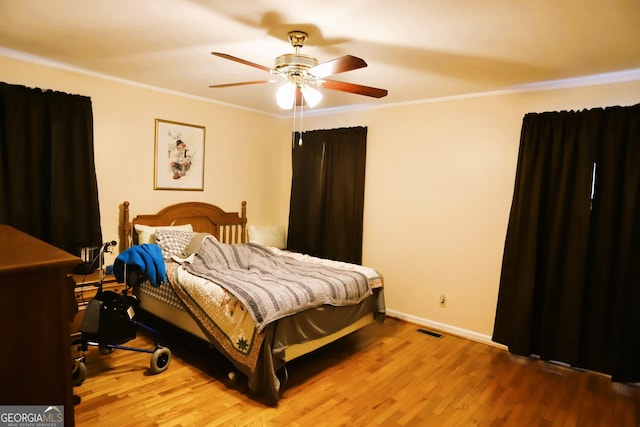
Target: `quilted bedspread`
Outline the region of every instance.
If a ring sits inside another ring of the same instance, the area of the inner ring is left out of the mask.
[[[168,283],[206,335],[213,339],[231,359],[246,367],[251,373],[255,370],[264,337],[264,333],[258,333],[253,320],[240,301],[231,294],[219,286],[205,279],[186,272],[182,266],[174,262],[168,264]]]

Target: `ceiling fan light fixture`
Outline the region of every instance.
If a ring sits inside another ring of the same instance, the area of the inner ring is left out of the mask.
[[[304,99],[311,109],[314,107],[322,100],[323,96],[319,91],[311,87],[305,85],[301,87],[301,89]]]
[[[285,109],[292,109],[295,102],[296,93],[296,87],[292,82],[287,82],[278,89],[276,93],[276,101],[280,108]]]
[[[307,40],[307,34],[303,31],[291,31],[288,35],[291,46],[295,49],[295,53],[286,53],[275,58],[273,69],[268,67],[227,54],[219,52],[210,52],[215,56],[253,67],[280,77],[284,83],[276,92],[276,102],[283,109],[292,109],[299,106],[301,112],[305,104],[312,108],[316,106],[324,97],[315,87],[379,98],[387,96],[388,90],[340,81],[325,79],[329,76],[366,67],[367,63],[363,59],[350,55],[345,55],[319,64],[315,57],[301,53],[300,50]],[[208,87],[215,88],[250,85],[262,83],[273,83],[275,80],[263,80],[213,85]]]

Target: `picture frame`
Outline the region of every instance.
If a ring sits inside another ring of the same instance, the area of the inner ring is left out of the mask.
[[[202,126],[155,118],[155,151],[154,174],[154,190],[185,190],[204,191],[205,127]]]

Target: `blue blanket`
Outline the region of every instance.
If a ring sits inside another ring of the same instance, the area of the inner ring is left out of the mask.
[[[130,248],[119,254],[114,261],[113,271],[118,283],[125,283],[126,279],[125,274],[125,265],[129,268],[137,268],[150,282],[153,286],[157,287],[167,281],[166,270],[160,247],[156,244],[142,244]]]

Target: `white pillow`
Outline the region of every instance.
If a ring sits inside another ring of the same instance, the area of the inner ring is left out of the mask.
[[[216,237],[208,233],[203,233],[194,233],[194,234],[190,241],[185,247],[182,252],[183,253],[178,255],[184,258],[187,258],[198,251],[201,245],[204,238],[208,237],[217,241]]]
[[[156,243],[155,235],[155,231],[160,229],[165,230],[192,231],[194,230],[191,224],[187,224],[175,226],[150,226],[139,224],[135,224],[134,227],[138,237],[137,243],[140,244],[152,243]]]
[[[250,225],[248,228],[248,234],[249,242],[260,244],[267,247],[274,247],[280,249],[286,249],[286,234],[285,227],[281,225],[279,226],[260,226]]]

